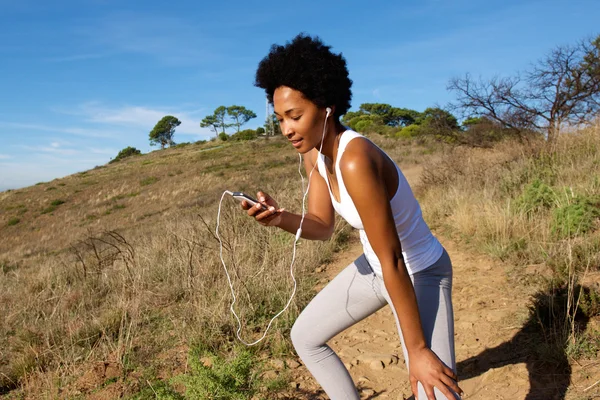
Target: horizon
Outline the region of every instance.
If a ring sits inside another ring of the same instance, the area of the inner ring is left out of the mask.
[[[242,2],[204,5],[185,0],[164,10],[157,1],[124,4],[111,0],[90,0],[83,6],[71,0],[48,4],[1,2],[7,22],[0,27],[3,95],[0,116],[0,134],[5,142],[0,154],[0,191],[22,188],[106,164],[128,145],[147,153],[159,148],[149,146],[148,133],[164,115],[174,115],[182,121],[174,136],[176,143],[210,139],[214,134],[198,123],[220,105],[242,105],[258,114],[241,129],[262,126],[265,118],[265,92],[253,86],[255,69],[272,44],[283,44],[301,32],[317,36],[346,58],[353,85],[352,112],[363,103],[386,103],[419,111],[431,106],[446,106],[454,97],[445,89],[450,78],[468,73],[484,77],[516,75],[557,46],[573,43],[599,33],[596,27],[600,4],[591,0],[574,0],[566,10],[561,1],[498,1],[479,4],[433,0],[368,7],[352,0],[342,7],[328,2],[315,7],[269,2],[256,6]]]

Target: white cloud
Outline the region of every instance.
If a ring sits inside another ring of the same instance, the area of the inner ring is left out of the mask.
[[[121,136],[120,132],[103,129],[92,129],[76,127],[62,127],[34,124],[28,124],[0,121],[0,123],[3,127],[13,129],[48,132],[65,133],[83,137],[100,138],[116,138]]]
[[[11,155],[4,154],[0,154],[0,160],[5,160],[13,158]]]
[[[73,149],[64,148],[60,148],[59,143],[53,143],[49,146],[37,146],[19,145],[15,145],[15,147],[19,147],[26,150],[33,152],[49,153],[53,154],[68,155],[72,155],[81,154],[81,151]]]
[[[166,115],[172,115],[176,117],[181,121],[181,125],[176,129],[176,134],[203,136],[210,136],[212,133],[209,129],[200,127],[200,118],[194,115],[200,113],[197,111],[179,111],[171,107],[151,108],[143,106],[132,106],[128,105],[119,107],[115,107],[107,106],[97,102],[88,102],[78,107],[75,113],[83,117],[89,122],[120,126],[139,127],[149,131],[155,126],[158,121]]]

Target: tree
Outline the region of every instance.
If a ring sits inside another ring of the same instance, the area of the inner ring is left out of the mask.
[[[251,119],[256,118],[256,114],[252,111],[247,109],[243,106],[231,105],[233,106],[227,107],[227,114],[235,121],[231,125],[236,127],[238,132],[240,132],[240,127]]]
[[[276,116],[275,114],[271,114],[269,119],[268,117],[266,121],[265,122],[264,126],[265,132],[267,137],[272,136],[277,136],[282,134],[279,121],[278,121]]]
[[[170,146],[174,144],[173,139],[174,134],[176,127],[182,123],[175,116],[167,115],[160,120],[155,126],[149,135],[150,143],[151,145],[160,144],[162,150],[167,144]]]
[[[218,134],[218,130],[220,126],[218,121],[215,115],[208,115],[210,116],[206,116],[201,122],[199,126],[204,128],[207,127],[211,128],[214,132],[216,136]]]
[[[577,124],[588,121],[600,111],[600,36],[593,40],[584,40],[573,46],[557,46],[544,58],[540,60],[528,71],[513,77],[474,80],[468,73],[462,78],[453,78],[448,85],[448,89],[457,93],[458,97],[454,106],[470,115],[483,116],[500,123],[504,127],[512,129],[521,136],[532,131],[544,133],[549,142],[554,141],[565,124]]]
[[[358,126],[364,127],[368,125],[380,124],[392,127],[404,127],[413,124],[420,115],[417,111],[405,108],[399,108],[383,103],[362,103],[358,111],[346,113],[342,119],[345,124],[354,129]]]

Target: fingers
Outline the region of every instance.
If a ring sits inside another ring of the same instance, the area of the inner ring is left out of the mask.
[[[450,390],[449,389],[449,388],[453,390],[454,392],[462,395],[463,393],[462,389],[460,388],[455,380],[450,377],[446,375],[444,375],[439,379],[442,381],[443,385],[439,386],[435,386],[441,391],[450,399],[454,398],[454,396]]]
[[[418,397],[418,381],[414,378],[410,377],[411,390],[414,395],[415,399],[419,398]]]
[[[461,395],[463,394],[463,390],[458,386],[457,381],[457,376],[454,372],[454,371],[449,368],[445,366],[444,366],[443,370],[444,373],[440,379],[445,385],[449,387],[457,393]]]

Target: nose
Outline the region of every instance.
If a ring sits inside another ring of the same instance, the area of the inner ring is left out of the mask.
[[[289,137],[294,133],[292,128],[291,125],[291,124],[286,123],[283,119],[280,123],[280,127],[281,131],[284,136]]]

